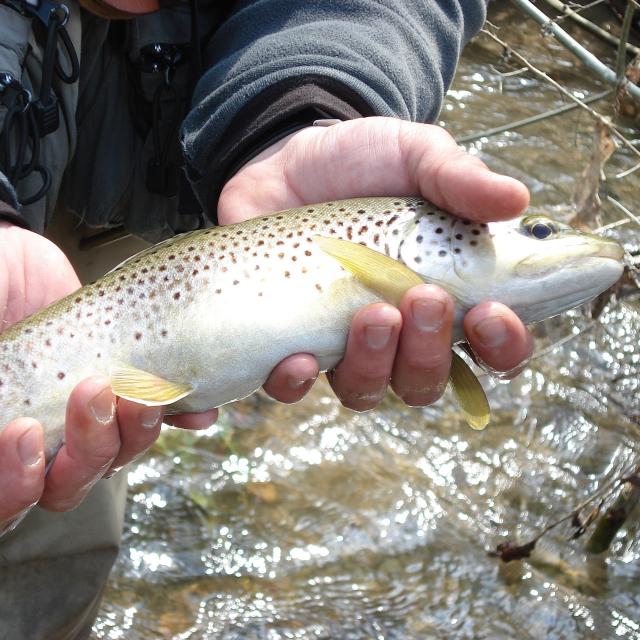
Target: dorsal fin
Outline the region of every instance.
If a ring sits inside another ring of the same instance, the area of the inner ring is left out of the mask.
[[[107,272],[106,275],[113,273],[131,262],[155,253],[160,250],[168,247],[191,235],[197,234],[201,230],[196,230],[179,234],[147,247],[127,258]]]

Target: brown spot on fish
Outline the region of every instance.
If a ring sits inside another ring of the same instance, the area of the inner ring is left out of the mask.
[[[179,300],[181,295],[181,293],[179,292],[175,292],[173,295],[173,299],[175,300]]]
[[[57,373],[57,375],[58,379],[63,380],[65,378],[66,374],[63,372],[61,371]]]
[[[141,340],[142,337],[142,333],[140,332],[135,332],[134,336],[137,341]]]

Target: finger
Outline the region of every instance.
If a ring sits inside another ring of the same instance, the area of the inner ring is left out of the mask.
[[[150,407],[122,399],[118,399],[116,413],[120,439],[120,450],[104,477],[110,477],[121,468],[139,456],[150,447],[157,438],[160,432],[164,410],[163,407]]]
[[[39,501],[44,485],[44,472],[45,464],[43,435],[41,426],[34,419],[22,418],[9,423],[0,434],[0,485],[2,489],[0,496],[0,531],[13,520],[21,515],[24,511]]]
[[[293,403],[299,401],[309,390],[317,378],[319,371],[318,365],[314,357],[308,354],[296,354],[285,359],[274,368],[264,386],[265,392],[278,401],[286,403]]]
[[[409,290],[403,297],[400,307],[403,317],[403,326],[392,376],[392,388],[409,406],[425,406],[434,402],[442,395],[448,379],[451,360],[451,338],[454,306],[450,296],[442,289],[433,285],[420,285]]]
[[[385,303],[375,303],[358,311],[352,322],[344,358],[331,376],[331,384],[337,396],[346,407],[359,411],[363,411],[373,408],[383,397],[390,379],[399,336],[402,325],[402,317],[399,310]]]
[[[82,382],[73,390],[67,405],[65,436],[65,443],[59,451],[48,475],[41,503],[45,508],[56,511],[70,510],[78,505],[97,481],[101,478],[117,456],[120,446],[120,437],[116,417],[116,403],[108,379],[101,377],[93,377]]]
[[[529,332],[514,312],[504,305],[494,302],[487,302],[476,306],[467,313],[464,319],[464,330],[472,348],[482,361],[494,370],[506,372],[512,371],[521,365],[531,354],[533,346],[533,338]]]
[[[514,178],[493,172],[480,159],[465,152],[445,130],[439,127],[424,125],[419,135],[411,135],[413,127],[420,126],[406,123],[410,126],[404,128],[401,138],[411,182],[416,184],[421,194],[435,204],[454,214],[478,221],[508,219],[523,212],[529,204],[529,192],[525,185]]]
[[[169,416],[165,416],[164,421],[165,423],[179,428],[195,430],[206,429],[216,422],[218,418],[218,409],[212,409],[207,411],[199,413],[179,414]]]

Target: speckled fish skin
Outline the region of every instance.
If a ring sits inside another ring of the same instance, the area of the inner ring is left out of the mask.
[[[316,245],[314,236],[335,237],[363,244],[398,259],[430,281],[446,287],[457,301],[455,341],[462,339],[461,321],[464,311],[482,300],[493,299],[510,304],[526,323],[550,316],[591,298],[612,284],[620,276],[622,251],[616,243],[562,228],[557,238],[539,240],[523,232],[523,221],[477,224],[452,217],[423,200],[405,197],[356,199],[294,209],[230,226],[197,231],[179,236],[138,254],[104,277],[5,331],[0,337],[0,413],[2,425],[19,416],[33,416],[45,426],[46,455],[51,456],[62,441],[66,402],[74,386],[93,373],[109,376],[114,366],[124,363],[174,382],[191,384],[194,392],[168,407],[171,413],[202,411],[247,396],[262,385],[275,365],[288,355],[301,352],[315,354],[323,371],[337,365],[343,354],[351,318],[364,305],[379,299]],[[546,246],[542,265],[534,258]]]

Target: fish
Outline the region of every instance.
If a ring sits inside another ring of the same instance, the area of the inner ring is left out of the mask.
[[[167,405],[167,413],[200,412],[244,398],[261,387],[277,363],[295,352],[314,354],[322,371],[332,370],[343,357],[351,319],[363,305],[382,300],[397,304],[403,292],[414,284],[425,282],[443,286],[455,300],[453,344],[465,341],[462,323],[465,312],[482,301],[497,300],[511,307],[528,325],[588,301],[616,282],[622,272],[623,248],[613,240],[579,231],[538,214],[509,221],[481,223],[456,217],[417,197],[378,197],[343,200],[295,208],[227,226],[207,228],[179,235],[139,252],[103,277],[0,333],[0,416],[3,425],[20,416],[34,417],[44,426],[46,459],[51,459],[63,442],[66,402],[74,386],[95,373],[110,378],[115,395],[148,405]],[[473,385],[481,386],[457,354],[451,371],[464,382],[460,399],[478,429],[489,419]]]

